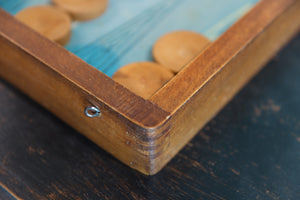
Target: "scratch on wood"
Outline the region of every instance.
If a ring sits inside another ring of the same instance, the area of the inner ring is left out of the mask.
[[[200,135],[206,142],[207,143],[211,142],[210,141],[210,137],[203,132],[201,130]]]
[[[8,154],[4,156],[2,160],[2,164],[5,165],[7,164],[7,158],[9,154]]]
[[[238,176],[240,175],[240,172],[236,171],[238,170],[232,169],[231,171]]]
[[[194,161],[196,162],[193,162],[192,166],[193,164],[193,166],[198,168],[202,171],[206,173],[208,173],[208,171],[203,165],[198,162]]]
[[[56,195],[53,193],[51,193],[46,196],[50,199],[57,199]]]
[[[215,166],[216,162],[217,161],[208,161],[208,164],[212,166]]]
[[[31,146],[28,147],[28,152],[33,153],[39,153],[37,154],[42,155],[46,152],[44,150],[40,149],[36,149]]]
[[[4,169],[0,168],[0,174],[7,175],[8,175],[6,171]]]
[[[275,102],[271,99],[269,99],[267,104],[266,105],[262,105],[262,106],[261,108],[266,111],[269,111],[278,112],[282,109],[281,108],[280,106],[275,104]]]
[[[261,108],[260,110],[259,108],[255,106],[254,108],[255,116],[257,116],[257,117],[261,116],[262,110],[261,112]]]

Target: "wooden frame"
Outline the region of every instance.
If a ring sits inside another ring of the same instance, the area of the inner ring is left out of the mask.
[[[39,35],[0,9],[0,76],[9,81],[32,98],[127,165],[145,174],[151,175],[156,173],[206,124],[260,69],[290,38],[298,32],[300,27],[300,0],[262,0],[245,16],[240,20],[199,56],[185,67],[180,73],[160,90],[149,100],[145,100],[131,92],[60,46]],[[101,116],[97,118],[89,118],[84,115],[84,109],[90,105],[98,107],[101,111]]]

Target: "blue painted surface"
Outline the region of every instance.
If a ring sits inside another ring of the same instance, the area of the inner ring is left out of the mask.
[[[72,27],[73,27],[72,38],[66,48],[93,66],[110,76],[120,67],[129,63],[139,61],[152,60],[151,51],[153,45],[160,36],[168,32],[178,30],[192,30],[203,34],[212,40],[216,39],[238,19],[254,6],[259,0],[200,0],[167,0],[121,0],[111,0],[107,12],[97,19],[86,22],[73,22]],[[0,0],[0,6],[11,13],[14,14],[24,8],[32,5],[49,3],[49,0]]]

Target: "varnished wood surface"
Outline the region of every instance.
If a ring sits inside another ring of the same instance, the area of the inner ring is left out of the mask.
[[[50,41],[31,30],[0,9],[0,76],[4,78],[22,91],[30,97],[38,102],[81,133],[126,164],[145,173],[149,173],[151,167],[148,149],[152,148],[151,144],[152,137],[160,136],[161,131],[157,131],[158,127],[169,117],[169,113],[165,112],[154,104],[137,96],[96,69],[90,66],[83,61],[60,46]],[[97,106],[101,111],[101,116],[92,119],[85,116],[84,111],[87,106]]]
[[[145,100],[135,95],[100,72],[88,65],[66,50],[42,37],[20,23],[11,16],[0,10],[0,55],[0,75],[35,100],[114,156],[129,166],[146,174],[155,174],[165,166],[177,153],[234,95],[253,75],[299,28],[299,0],[263,0],[252,11],[236,24],[215,43],[203,53],[205,59],[197,59],[180,73],[163,89],[152,99],[154,103]],[[86,107],[92,105],[97,107],[103,112],[100,117],[92,119],[86,117],[83,112]]]
[[[138,124],[148,127],[156,126],[166,119],[168,113],[162,110],[150,102],[142,99],[115,82],[104,74],[69,52],[61,46],[57,45],[38,34],[34,32],[29,28],[19,22],[12,16],[0,9],[0,39],[6,41],[0,43],[3,53],[1,52],[1,61],[7,65],[18,65],[22,62],[32,62],[28,67],[38,68],[40,70],[45,70],[50,79],[57,77],[62,81],[66,81],[68,85],[83,92],[87,92],[86,101],[92,101],[107,105],[111,109],[115,111],[120,115]],[[14,52],[9,52],[10,50],[7,46],[13,47],[16,55],[21,57],[17,60],[11,59],[8,55],[2,56],[6,53],[14,56]],[[42,101],[36,93],[27,94],[38,101]],[[19,71],[22,76],[25,76],[23,72],[15,67],[14,71]],[[14,81],[9,80],[15,84],[19,84]],[[31,92],[22,88],[27,93]],[[5,75],[2,69],[3,76]],[[7,69],[5,71],[11,71]],[[91,97],[95,100],[90,99]],[[51,102],[46,103],[51,104]],[[59,112],[51,111],[57,113]]]
[[[254,9],[241,19],[220,37],[205,51],[192,61],[173,79],[151,98],[152,101],[168,112],[173,113],[180,109],[192,96],[204,87],[212,78],[221,73],[237,59],[241,59],[250,68],[249,73],[253,74],[252,68],[260,68],[262,64],[271,57],[274,52],[281,47],[283,43],[289,39],[287,35],[291,35],[299,30],[299,0],[263,0],[258,3]],[[240,58],[246,48],[248,56],[251,60],[257,60],[257,62],[252,62],[250,66],[251,61]],[[254,46],[253,43],[258,43],[259,47],[256,51],[247,50]],[[260,48],[267,52],[256,54]],[[266,37],[264,41],[256,41],[261,37]],[[279,31],[275,32],[270,30],[265,34],[266,30],[275,29]],[[245,80],[249,78],[245,75],[241,74]],[[242,64],[240,68],[245,67]],[[168,95],[168,99],[164,98]],[[275,26],[273,29],[271,26]],[[235,84],[238,86],[241,84]]]
[[[269,199],[273,200],[282,199],[299,199],[300,181],[300,110],[299,69],[300,34],[278,56],[274,58],[262,72],[235,97],[233,101],[192,140],[161,172],[152,177],[147,177],[125,166],[79,134],[5,82],[0,81],[0,184],[4,186],[16,197],[32,200],[37,199],[210,199],[239,199]],[[10,197],[7,192],[0,187],[0,198]]]
[[[165,149],[156,152],[153,157],[155,161],[152,173],[156,172],[164,166],[190,139],[224,107],[245,84],[264,67],[264,66],[289,39],[295,35],[300,28],[300,1],[292,0],[280,0],[276,1],[270,0],[263,0],[256,7],[238,22],[201,54],[150,99],[173,115],[170,121],[171,127],[169,133],[164,142]]]

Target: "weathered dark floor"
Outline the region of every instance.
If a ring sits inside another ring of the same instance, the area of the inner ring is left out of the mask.
[[[250,82],[217,117],[208,124],[157,176],[147,177],[125,166],[25,96],[4,81],[0,79],[0,186],[0,199],[13,199],[13,196],[28,200],[41,199],[231,199],[300,199],[300,64],[300,34],[262,71]]]

